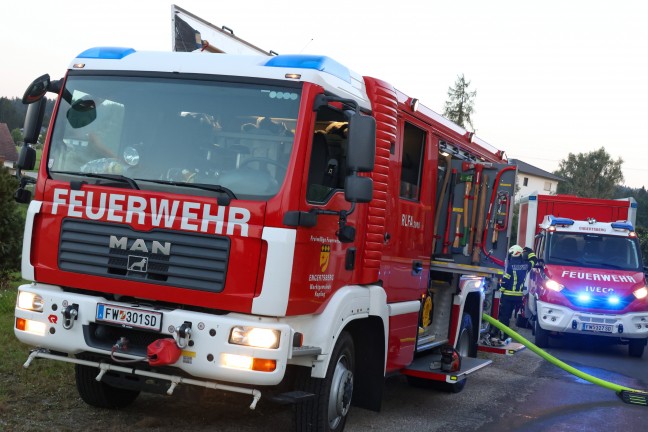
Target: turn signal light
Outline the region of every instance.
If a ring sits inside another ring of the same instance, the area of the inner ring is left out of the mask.
[[[276,368],[276,360],[268,359],[262,359],[239,355],[229,354],[223,354],[222,359],[222,363],[224,367],[243,369],[265,372],[273,372]]]
[[[276,368],[276,360],[264,359],[260,359],[254,358],[252,365],[252,370],[264,372],[273,372]]]
[[[24,318],[16,318],[15,325],[16,329],[29,333],[41,336],[45,335],[46,329],[46,324],[41,322],[23,319]]]

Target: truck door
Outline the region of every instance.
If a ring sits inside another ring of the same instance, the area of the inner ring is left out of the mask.
[[[390,157],[390,177],[392,177],[386,215],[386,232],[383,256],[384,264],[381,271],[381,278],[385,283],[389,302],[405,301],[419,298],[427,285],[430,251],[429,239],[431,235],[432,196],[435,194],[434,183],[425,179],[436,177],[436,160],[430,160],[438,152],[430,150],[438,145],[436,138],[425,130],[423,125],[412,118],[399,118],[397,143]]]

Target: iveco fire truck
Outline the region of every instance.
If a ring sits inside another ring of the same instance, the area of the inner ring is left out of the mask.
[[[584,198],[566,195],[553,196],[533,194],[521,201],[519,235],[520,241],[535,248],[539,263],[530,273],[528,282],[529,294],[525,314],[531,321],[536,343],[539,347],[547,347],[552,335],[564,333],[605,337],[628,345],[630,356],[642,357],[648,337],[648,291],[639,240],[634,230],[636,203],[634,199],[612,200]]]
[[[485,294],[495,288],[508,245],[508,199],[513,193],[516,168],[507,164],[504,153],[379,79],[360,75],[327,56],[211,54],[200,40],[189,52],[146,52],[120,47],[94,47],[74,57],[63,79],[37,78],[22,98],[29,105],[18,173],[34,166],[34,151],[47,91],[58,95],[35,184],[23,175],[16,199],[28,203],[21,272],[30,283],[20,286],[15,313],[16,338],[34,348],[25,366],[39,358],[74,363],[79,395],[90,405],[112,408],[128,406],[143,390],[171,394],[178,385],[193,385],[251,395],[253,408],[261,397],[294,402],[297,429],[343,430],[350,405],[379,409],[385,376],[404,373],[412,384],[460,391],[468,375],[491,361],[476,358]]]

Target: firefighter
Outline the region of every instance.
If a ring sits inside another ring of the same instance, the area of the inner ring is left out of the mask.
[[[528,272],[534,267],[537,260],[535,253],[531,248],[527,247],[523,248],[518,245],[514,245],[509,248],[506,266],[506,270],[500,282],[499,289],[501,293],[501,298],[498,319],[504,326],[509,326],[510,320],[514,310],[522,306],[523,301],[523,297],[526,291],[525,283]],[[499,337],[495,338],[494,342],[498,344],[503,344],[506,337],[504,333],[499,332]]]

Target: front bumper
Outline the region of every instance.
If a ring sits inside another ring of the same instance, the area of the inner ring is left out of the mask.
[[[98,296],[66,292],[54,285],[34,284],[20,286],[19,290],[39,294],[44,300],[44,312],[36,312],[15,307],[15,317],[39,323],[40,331],[36,332],[25,331],[14,328],[15,335],[23,343],[51,351],[75,355],[81,353],[94,353],[109,359],[112,345],[121,334],[128,334],[134,351],[138,350],[136,339],[141,338],[145,341],[136,354],[130,355],[128,349],[118,352],[121,358],[141,359],[149,340],[173,337],[176,330],[186,323],[191,323],[191,335],[182,350],[181,357],[172,366],[194,377],[231,383],[260,386],[278,384],[284,377],[288,360],[293,355],[292,344],[294,331],[288,324],[278,323],[276,319],[255,317],[239,314],[220,315],[177,309],[162,309],[162,332],[141,331],[119,327],[109,326],[110,334],[116,338],[113,343],[108,339],[98,344],[97,329],[106,330],[105,325],[94,321],[98,303],[107,303],[118,306],[148,310],[154,309],[146,305],[110,301]],[[239,345],[229,343],[230,330],[234,326],[251,326],[272,329],[281,332],[277,349],[269,349]],[[223,363],[224,356],[228,354],[275,361],[277,367],[272,371],[260,371],[227,367]],[[68,305],[78,305],[78,313],[74,319],[66,321],[62,313]]]
[[[644,312],[623,314],[598,314],[571,310],[567,307],[548,303],[537,300],[537,318],[541,328],[548,331],[579,334],[587,334],[634,339],[648,338],[648,311]],[[586,330],[587,325],[599,330]]]

